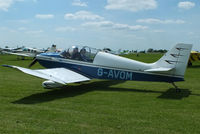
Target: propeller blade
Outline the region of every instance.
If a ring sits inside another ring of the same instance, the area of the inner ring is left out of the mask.
[[[35,58],[30,64],[28,67],[31,68],[36,62],[37,64],[37,59]]]

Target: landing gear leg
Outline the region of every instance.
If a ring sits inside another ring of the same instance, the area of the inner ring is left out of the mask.
[[[176,93],[178,93],[182,91],[176,86],[174,82],[172,82],[172,84],[175,88],[176,89]]]

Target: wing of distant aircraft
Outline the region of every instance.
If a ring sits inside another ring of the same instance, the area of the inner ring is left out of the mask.
[[[4,52],[5,54],[9,54],[14,55],[26,57],[33,57],[27,54],[21,53],[16,53],[8,52]]]
[[[39,49],[31,48],[22,47],[24,48],[19,48],[16,50],[17,49],[13,50],[13,49],[9,51],[8,50],[4,50],[3,53],[8,54],[20,56],[25,57],[34,57],[32,58],[36,57],[36,55],[45,52]]]
[[[63,85],[71,83],[86,81],[90,80],[90,79],[80,74],[65,68],[59,68],[47,69],[43,69],[33,70],[21,67],[8,65],[3,65],[7,67],[15,68],[25,73],[41,78],[45,79],[50,80],[50,82],[50,84],[55,82],[60,84]],[[47,87],[45,88],[50,88],[47,82],[49,82],[49,81],[46,81],[46,84],[44,81],[43,85]]]

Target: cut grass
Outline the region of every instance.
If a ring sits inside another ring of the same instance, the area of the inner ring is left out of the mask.
[[[153,134],[157,133],[174,134],[199,134],[200,118],[200,93],[199,89],[200,83],[200,63],[196,62],[194,66],[190,68],[188,68],[185,77],[186,81],[177,83],[178,86],[182,89],[182,93],[176,93],[171,85],[167,83],[150,82],[122,81],[115,81],[93,80],[90,82],[78,84],[71,84],[62,89],[52,90],[45,90],[41,85],[43,80],[20,72],[20,71],[0,66],[0,133],[4,134],[17,134],[21,133],[34,134],[42,133],[55,134],[64,134],[68,133],[72,134],[83,133],[108,134],[106,133],[121,134],[131,134],[135,133],[140,134]],[[31,60],[16,60],[16,56],[0,55],[0,64],[16,65],[26,67],[30,64]],[[135,55],[127,55],[127,57],[142,61],[149,62],[155,61],[161,57],[161,54],[142,54],[138,57]],[[40,64],[36,64],[33,68],[41,68]]]

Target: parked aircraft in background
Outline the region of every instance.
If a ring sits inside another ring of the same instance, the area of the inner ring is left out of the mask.
[[[57,52],[61,52],[62,50],[61,49],[57,49],[56,45],[54,44],[50,47],[49,47],[45,50],[43,51],[46,52],[53,53]]]
[[[8,54],[20,56],[23,58],[26,57],[34,57],[32,58],[36,57],[36,55],[45,52],[43,51],[38,49],[26,47],[24,47],[17,50],[11,51],[3,51],[3,53]]]
[[[200,52],[195,51],[191,51],[190,56],[188,63],[189,66],[192,66],[192,63],[196,61],[200,61]]]
[[[33,70],[16,66],[8,65],[4,65],[4,66],[18,69],[25,73],[42,78],[48,80],[43,82],[42,86],[46,88],[55,88],[60,87],[69,83],[73,83],[77,82],[88,81],[92,79],[98,79],[121,80],[125,80],[146,81],[165,82],[172,83],[176,89],[177,92],[180,91],[174,83],[180,81],[184,81],[184,75],[187,65],[190,53],[192,46],[191,44],[177,44],[169,51],[162,57],[154,63],[144,63],[108,53],[103,52],[86,46],[81,48],[74,46],[60,53],[48,54],[50,53],[42,53],[36,56],[35,60],[30,64],[30,67],[37,62],[49,69],[41,69]]]
[[[36,55],[41,53],[48,52],[56,52],[56,45],[52,45],[51,48],[46,49],[48,50],[33,48],[27,47],[23,47],[25,46],[15,49],[9,49],[11,48],[7,49],[4,49],[2,52],[2,53],[14,55],[21,56],[23,60],[25,56],[26,57],[32,57],[32,58],[36,57]]]
[[[109,48],[104,48],[103,51],[107,53],[115,54],[116,55],[120,55],[121,53],[121,49],[117,50],[119,51],[114,51]]]
[[[23,48],[23,46],[21,47],[16,47],[12,48],[7,46],[4,48],[0,48],[0,49],[2,53],[5,52],[13,52],[19,50]]]

